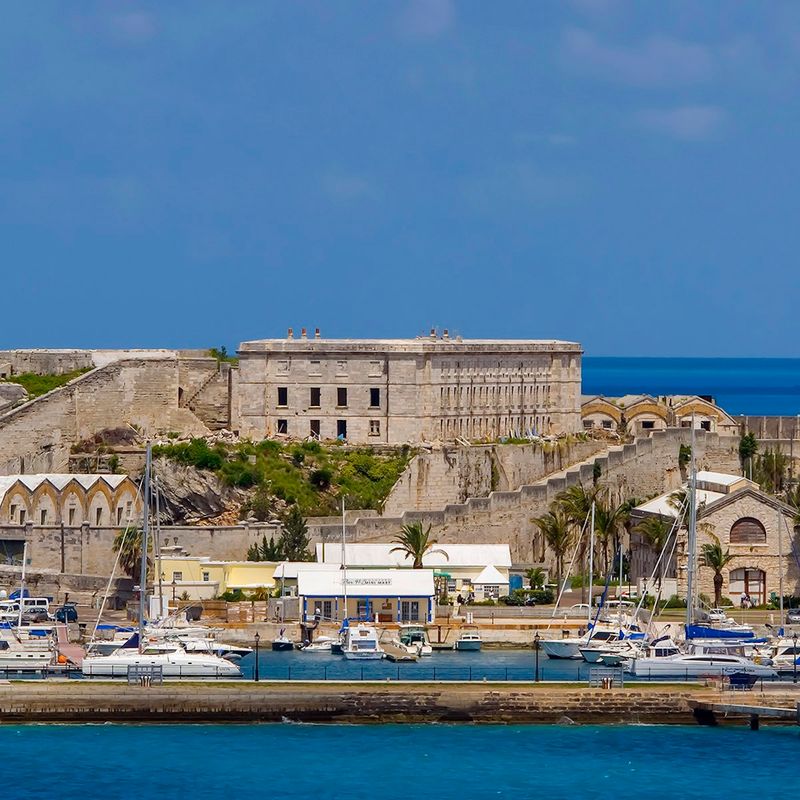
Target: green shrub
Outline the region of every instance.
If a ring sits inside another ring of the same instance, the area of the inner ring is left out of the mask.
[[[220,595],[218,599],[223,600],[227,602],[239,602],[245,599],[245,595],[241,589],[234,589],[232,590],[227,590],[224,594]]]
[[[325,468],[316,469],[311,474],[309,479],[312,485],[314,486],[319,490],[325,490],[330,487],[333,474],[329,468],[325,467]]]

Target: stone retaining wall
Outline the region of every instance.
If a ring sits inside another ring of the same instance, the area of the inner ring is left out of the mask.
[[[7,723],[30,722],[239,721],[386,722],[558,723],[566,718],[579,723],[691,723],[693,718],[688,699],[718,699],[719,695],[698,687],[655,686],[609,690],[541,685],[506,684],[334,683],[173,683],[145,688],[118,682],[80,681],[0,683],[0,721]]]

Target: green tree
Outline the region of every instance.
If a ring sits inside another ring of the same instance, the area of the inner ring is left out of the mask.
[[[561,506],[556,502],[551,505],[550,510],[542,516],[532,520],[542,533],[544,539],[556,559],[557,582],[560,586],[563,577],[564,567],[564,557],[573,539],[573,529],[566,514]]]
[[[544,588],[545,582],[545,571],[541,568],[530,568],[526,572],[526,576],[529,581],[530,588],[535,590]]]
[[[119,554],[119,563],[123,571],[132,578],[135,584],[141,584],[141,565],[143,534],[141,529],[134,527],[127,527],[117,533],[112,545],[115,552]],[[152,565],[151,560],[148,555],[148,571]],[[152,551],[152,540],[147,548]]]
[[[413,561],[412,568],[417,569],[422,568],[425,555],[435,553],[443,555],[448,558],[447,554],[444,550],[435,547],[438,541],[431,538],[431,524],[425,529],[420,521],[403,525],[400,531],[392,541],[398,545],[392,548],[390,552],[403,552]]]
[[[262,542],[260,548],[261,560],[269,562],[280,561],[284,559],[284,555],[281,546],[281,542],[280,537],[277,543],[275,542],[274,537],[270,537],[268,542],[265,533],[262,538]]]
[[[752,465],[752,460],[758,450],[758,442],[755,436],[752,432],[748,432],[740,438],[739,449],[739,455],[742,466],[742,470],[746,473],[747,467]]]
[[[631,530],[640,534],[658,558],[663,550],[672,530],[672,522],[666,518],[658,515],[648,515]],[[658,569],[656,578],[660,589],[662,582],[665,565],[665,559],[661,558],[658,565]]]
[[[721,603],[723,580],[723,576],[722,571],[734,557],[729,550],[723,552],[721,544],[718,538],[711,533],[712,542],[702,544],[700,548],[701,565],[713,570],[714,574],[713,578],[714,592],[714,604],[717,608]]]
[[[299,508],[295,505],[290,509],[283,522],[283,531],[278,544],[284,558],[290,561],[308,561],[312,559],[309,550],[310,540],[308,534],[308,526]]]
[[[595,536],[600,545],[603,556],[605,573],[609,572],[609,546],[612,542],[616,548],[619,541],[619,531],[623,517],[623,505],[616,506],[599,499],[595,505]]]
[[[787,489],[786,494],[786,502],[793,510],[792,526],[796,529],[800,526],[800,484],[796,484],[794,488]]]

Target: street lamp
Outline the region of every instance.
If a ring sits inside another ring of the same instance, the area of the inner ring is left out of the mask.
[[[258,632],[256,632],[254,637],[255,645],[255,658],[254,675],[254,679],[257,683],[260,679],[259,670],[259,648],[260,636]]]
[[[797,632],[794,632],[792,637],[793,645],[793,683],[797,685],[797,657],[798,659],[797,648],[798,636]]]
[[[540,641],[541,637],[537,630],[534,637],[535,663],[535,682],[539,682],[539,659]]]
[[[177,582],[175,578],[173,578],[172,583],[172,598],[173,606],[176,602],[176,592]]]

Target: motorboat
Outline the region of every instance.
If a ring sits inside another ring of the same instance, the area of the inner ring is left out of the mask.
[[[252,648],[240,645],[233,645],[218,641],[212,638],[193,638],[181,638],[177,640],[180,641],[187,653],[210,653],[230,661],[237,661],[253,652]],[[171,641],[168,637],[167,641]]]
[[[581,648],[587,648],[592,645],[619,640],[620,630],[618,626],[597,625],[585,634],[578,637],[566,637],[559,639],[541,639],[540,646],[550,659],[582,659]]]
[[[587,646],[578,648],[583,661],[592,664],[602,663],[607,665],[611,659],[618,662],[643,655],[642,646],[642,640],[622,639],[608,642],[591,642]]]
[[[632,659],[626,669],[635,677],[694,678],[729,675],[733,673],[743,673],[761,678],[775,679],[778,674],[774,668],[765,664],[758,664],[743,656],[732,654],[697,653],[671,655],[664,657],[654,657],[650,656]]]
[[[454,649],[458,651],[480,651],[482,646],[482,639],[478,628],[463,628],[455,642]]]
[[[298,648],[303,652],[312,654],[316,653],[325,654],[330,654],[334,644],[339,642],[339,638],[324,636],[319,636],[314,641],[303,644]]]
[[[346,659],[364,660],[369,659],[383,659],[384,653],[379,644],[377,631],[374,627],[362,624],[358,624],[354,626],[346,626],[344,633],[344,640],[342,646],[342,653]]]
[[[53,663],[54,653],[50,639],[21,641],[9,630],[0,631],[0,672],[10,671],[19,672],[39,672],[44,671]]]
[[[401,624],[398,633],[397,644],[411,654],[420,657],[432,655],[433,649],[429,641],[426,629],[424,625],[410,623],[412,624]]]
[[[286,628],[281,628],[278,636],[272,642],[271,647],[273,651],[289,651],[294,650],[294,644],[286,635]]]
[[[138,634],[134,634],[127,644],[109,655],[101,656],[86,655],[80,668],[85,677],[127,677],[130,668],[145,667],[159,668],[163,678],[240,678],[242,674],[238,666],[225,659],[213,654],[187,652],[178,641],[149,643],[139,650]]]
[[[775,668],[779,673],[786,674],[790,674],[800,671],[800,645],[798,645],[796,640],[784,638],[777,641],[772,650],[772,661]]]

